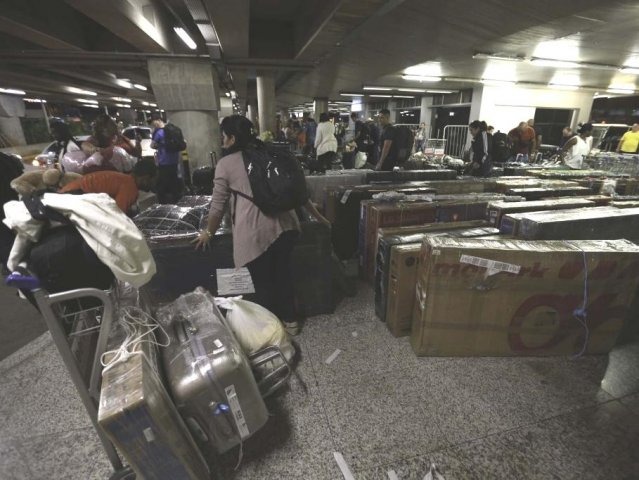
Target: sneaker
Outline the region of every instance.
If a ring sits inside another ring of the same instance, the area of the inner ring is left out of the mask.
[[[300,327],[298,322],[296,321],[292,321],[294,322],[283,322],[284,324],[285,329],[289,335],[294,336],[298,335],[300,331]]]

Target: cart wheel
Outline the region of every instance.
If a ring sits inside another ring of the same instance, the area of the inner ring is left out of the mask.
[[[131,467],[126,467],[113,473],[109,478],[109,480],[135,480],[136,476]]]

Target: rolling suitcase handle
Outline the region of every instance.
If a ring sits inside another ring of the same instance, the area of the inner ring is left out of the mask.
[[[258,387],[263,398],[267,398],[284,385],[291,378],[292,370],[291,365],[279,347],[275,346],[269,346],[249,356],[250,365],[254,371],[260,367],[270,362],[278,360],[281,361],[281,365],[271,371],[262,378],[257,381]]]

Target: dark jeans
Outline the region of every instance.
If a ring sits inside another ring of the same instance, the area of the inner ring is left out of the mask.
[[[329,151],[317,157],[318,167],[323,171],[330,170],[332,167],[332,163],[337,157],[336,152]]]
[[[298,231],[286,231],[260,256],[246,265],[251,275],[255,290],[255,302],[272,312],[282,321],[294,321],[296,317],[295,299],[291,263],[291,254],[298,236]]]
[[[182,188],[180,180],[178,177],[178,164],[173,165],[160,165],[158,168],[158,176],[156,189],[159,203],[164,204],[171,204],[176,203],[181,196],[181,192]]]

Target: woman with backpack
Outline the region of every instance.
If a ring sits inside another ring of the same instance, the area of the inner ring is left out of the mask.
[[[295,302],[291,266],[291,254],[300,230],[299,220],[294,210],[265,213],[258,206],[247,170],[266,156],[270,156],[267,146],[256,137],[253,125],[245,116],[233,115],[223,119],[221,126],[224,155],[216,165],[213,194],[207,227],[194,242],[197,248],[205,248],[219,227],[229,201],[231,208],[234,262],[236,267],[246,267],[249,271],[255,288],[256,302],[271,311],[282,320],[288,332],[293,335],[299,333],[299,326],[296,320]],[[321,222],[328,224],[327,220],[319,214],[306,195],[306,207],[313,216]]]
[[[470,132],[473,137],[471,148],[471,160],[469,172],[471,176],[484,177],[490,177],[492,166],[492,135],[487,133],[487,125],[485,121],[474,120],[469,126]]]

